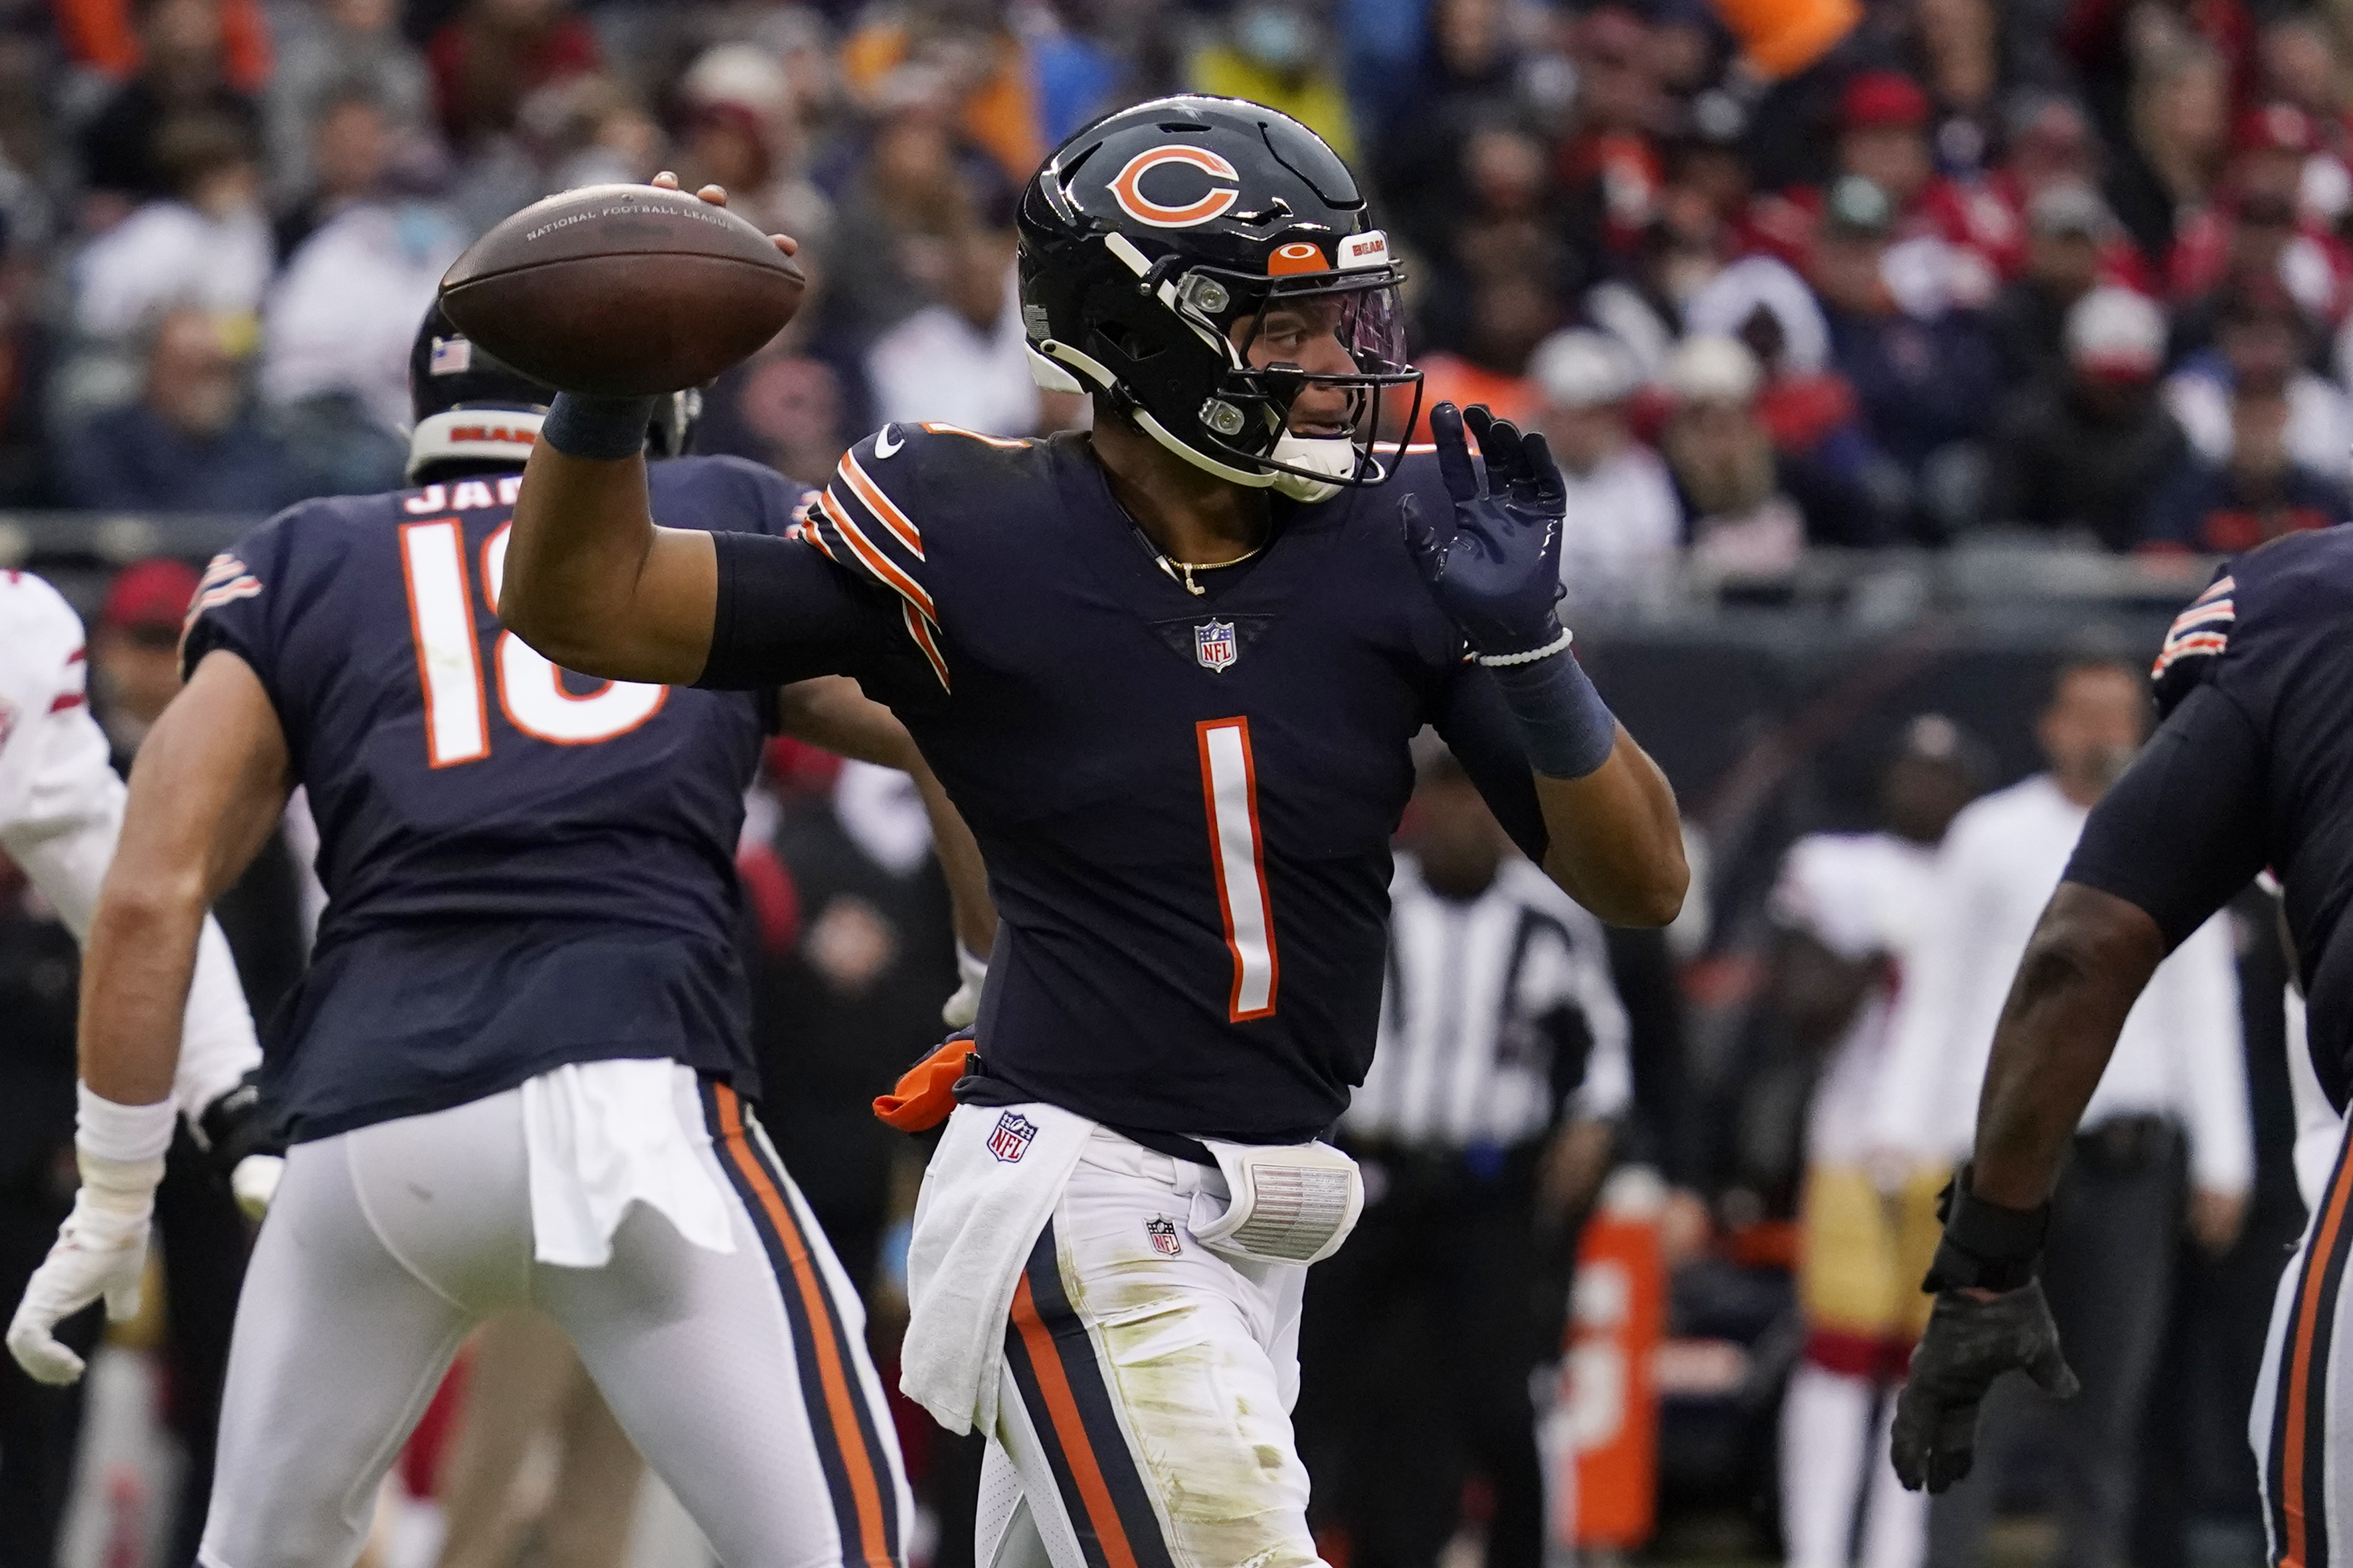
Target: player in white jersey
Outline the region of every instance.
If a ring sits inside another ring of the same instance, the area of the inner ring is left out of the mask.
[[[127,791],[111,766],[109,742],[87,708],[84,627],[74,611],[51,584],[26,572],[0,572],[0,847],[51,903],[78,940],[86,940],[103,876],[115,852]],[[218,1132],[227,1114],[248,1111],[243,1080],[261,1062],[254,1027],[226,939],[207,918],[193,976],[172,1096],[140,1118],[125,1119],[81,1088],[76,1144],[82,1188],[37,1286],[19,1307],[6,1336],[13,1351],[44,1382],[67,1383],[80,1374],[83,1360],[52,1336],[55,1310],[81,1278],[111,1273],[125,1246],[143,1252],[153,1198],[176,1116],[185,1117],[201,1142],[209,1142],[206,1112]],[[110,1317],[126,1319],[138,1309],[136,1269],[113,1276],[128,1282],[106,1294]]]
[[[1881,788],[1887,831],[1807,836],[1788,851],[1770,905],[1781,934],[1777,966],[1781,1010],[1801,1048],[1824,1053],[1807,1116],[1799,1292],[1808,1337],[1784,1400],[1780,1445],[1784,1531],[1790,1568],[1915,1568],[1926,1543],[1925,1500],[1903,1490],[1883,1458],[1884,1431],[1910,1351],[1928,1312],[1915,1284],[1938,1237],[1934,1198],[1945,1173],[1873,1168],[1867,1121],[1886,1052],[1904,954],[1931,889],[1936,841],[1982,781],[1975,746],[1949,721],[1932,714],[1915,721]]]

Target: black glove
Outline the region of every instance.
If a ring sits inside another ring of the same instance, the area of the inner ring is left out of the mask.
[[[1542,648],[1560,638],[1562,629],[1552,607],[1565,591],[1561,579],[1562,522],[1566,509],[1566,486],[1542,434],[1522,435],[1511,423],[1493,420],[1482,405],[1460,413],[1451,403],[1440,403],[1430,416],[1439,466],[1452,504],[1449,517],[1425,517],[1412,494],[1400,500],[1400,516],[1409,553],[1434,596],[1480,656],[1506,656]],[[1483,489],[1464,439],[1465,423],[1478,440],[1486,470]]]
[[[2063,1400],[2077,1394],[2080,1384],[2065,1362],[2040,1281],[2030,1279],[2024,1286],[1997,1295],[1961,1288],[1938,1292],[1926,1331],[1912,1356],[1908,1379],[1901,1392],[1893,1426],[1892,1459],[1901,1483],[1909,1489],[1940,1493],[1969,1474],[1973,1462],[1978,1405],[1988,1389],[2004,1371],[2021,1370],[2047,1393]]]
[[[207,1163],[225,1178],[232,1176],[239,1163],[249,1155],[283,1156],[287,1145],[272,1111],[265,1105],[259,1087],[260,1068],[248,1071],[237,1086],[212,1101],[201,1114],[195,1131]]]

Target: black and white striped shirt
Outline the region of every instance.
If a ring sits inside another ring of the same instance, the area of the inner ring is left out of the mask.
[[[1467,902],[1442,898],[1427,887],[1412,857],[1400,853],[1394,879],[1387,985],[1375,1061],[1339,1125],[1351,1137],[1401,1144],[1445,1147],[1512,1146],[1543,1135],[1560,1120],[1609,1117],[1621,1110],[1631,1098],[1626,1015],[1611,981],[1600,925],[1531,863],[1507,860],[1485,893]]]

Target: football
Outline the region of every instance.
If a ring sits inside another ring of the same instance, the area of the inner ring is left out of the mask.
[[[470,338],[513,367],[560,389],[609,395],[650,395],[702,384],[758,350],[789,321],[804,296],[802,271],[750,223],[689,193],[638,184],[605,184],[568,191],[520,210],[483,235],[451,266],[440,283],[440,299],[451,321]]]

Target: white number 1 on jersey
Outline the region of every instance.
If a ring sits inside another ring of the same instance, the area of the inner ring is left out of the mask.
[[[1197,733],[1211,849],[1227,942],[1234,963],[1229,1020],[1240,1022],[1270,1016],[1275,1011],[1278,966],[1255,789],[1255,769],[1246,717],[1199,721]]]
[[[437,769],[478,761],[490,754],[486,690],[471,610],[462,528],[455,519],[403,525],[401,552],[420,679],[426,700],[426,737],[429,764]],[[641,725],[665,704],[667,687],[613,681],[582,696],[565,689],[561,669],[512,634],[501,632],[494,652],[501,706],[516,730],[555,744],[591,744],[614,738]],[[495,615],[509,530],[502,526],[485,541],[480,555],[484,600]]]

